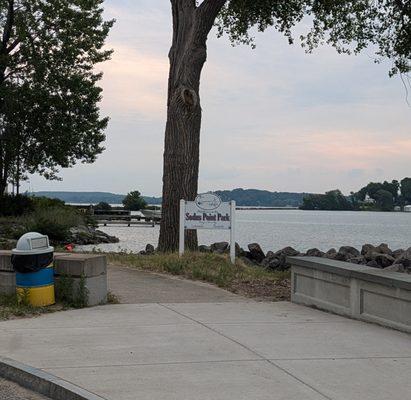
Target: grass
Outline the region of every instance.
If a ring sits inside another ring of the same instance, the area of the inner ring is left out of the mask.
[[[176,254],[157,254],[146,256],[123,252],[125,253],[107,253],[108,261],[112,264],[133,267],[143,271],[148,271],[179,276],[193,280],[207,282],[235,293],[248,297],[260,299],[277,301],[282,300],[289,300],[290,294],[290,273],[269,271],[257,266],[249,266],[239,259],[233,266],[227,256],[209,253],[187,253],[181,258]]]
[[[21,299],[15,294],[10,295],[0,295],[0,321],[15,318],[30,317],[53,312],[63,309],[63,306],[57,305],[46,307],[34,307],[29,304],[26,299]]]

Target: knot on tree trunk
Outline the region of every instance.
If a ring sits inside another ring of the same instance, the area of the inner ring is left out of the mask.
[[[186,87],[182,87],[180,92],[180,96],[185,106],[191,109],[197,106],[198,102],[198,97],[195,91]]]

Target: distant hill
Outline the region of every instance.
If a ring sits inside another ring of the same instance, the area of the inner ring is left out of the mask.
[[[303,198],[309,193],[277,192],[273,192],[255,189],[243,189],[239,188],[232,190],[216,191],[215,193],[219,195],[223,201],[228,201],[235,200],[238,206],[277,207],[287,207],[285,206],[299,207],[303,202]],[[41,196],[60,199],[68,203],[74,203],[93,204],[101,202],[106,202],[110,204],[121,204],[125,196],[124,194],[117,194],[106,192],[63,192],[42,191],[33,193],[36,196]],[[148,204],[161,204],[161,198],[155,197],[144,197]]]
[[[223,201],[229,201],[233,200],[236,201],[237,206],[278,207],[287,207],[285,206],[299,207],[303,202],[303,198],[309,194],[307,193],[279,192],[272,192],[264,190],[252,189],[243,189],[240,188],[232,190],[216,191],[215,193],[220,196]]]
[[[76,192],[44,191],[41,191],[33,193],[35,196],[42,197],[56,198],[65,201],[66,203],[83,204],[95,204],[101,202],[105,202],[111,204],[121,204],[125,196],[124,194],[117,194],[106,192]],[[161,198],[149,197],[144,197],[148,204],[161,204]]]

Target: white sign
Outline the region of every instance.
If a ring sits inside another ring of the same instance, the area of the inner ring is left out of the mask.
[[[197,201],[195,202],[185,202],[184,225],[185,229],[231,229],[231,205],[227,202],[220,202],[218,206],[214,209],[205,209],[198,205]]]
[[[235,207],[235,202],[222,202],[219,196],[211,193],[197,195],[196,201],[190,201],[180,200],[180,241],[179,252],[181,256],[184,252],[184,233],[186,229],[207,229],[230,230],[230,254],[232,262],[235,263],[235,244],[234,229]]]

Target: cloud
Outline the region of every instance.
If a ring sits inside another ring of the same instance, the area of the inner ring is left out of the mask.
[[[156,119],[164,119],[166,104],[166,91],[168,67],[168,63],[166,59],[147,54],[139,53],[136,49],[117,43],[109,43],[108,47],[114,49],[114,53],[111,61],[104,64],[102,67],[104,74],[104,79],[103,83],[104,93],[103,108],[115,116],[120,115],[139,115],[143,118]]]
[[[357,189],[371,180],[401,178],[409,174],[411,143],[411,109],[404,100],[404,89],[399,78],[388,79],[388,64],[375,65],[366,53],[357,57],[337,54],[333,48],[325,47],[308,56],[298,45],[290,46],[280,33],[271,30],[256,36],[257,50],[242,46],[231,48],[226,38],[218,39],[211,33],[208,45],[208,60],[204,69],[201,87],[202,108],[204,112],[201,145],[200,189],[207,190],[235,187],[253,187],[273,190],[314,191],[321,192],[339,187],[345,192]],[[124,192],[137,186],[145,194],[157,194],[161,192],[162,164],[168,71],[167,55],[171,40],[171,22],[170,3],[163,0],[106,0],[106,18],[117,18],[107,46],[115,49],[112,60],[101,66],[105,74],[102,83],[104,90],[103,112],[111,117],[105,152],[93,166],[80,166],[62,173],[64,181],[52,185],[62,189],[88,188]],[[37,189],[47,189],[50,184],[38,178],[32,178]]]

